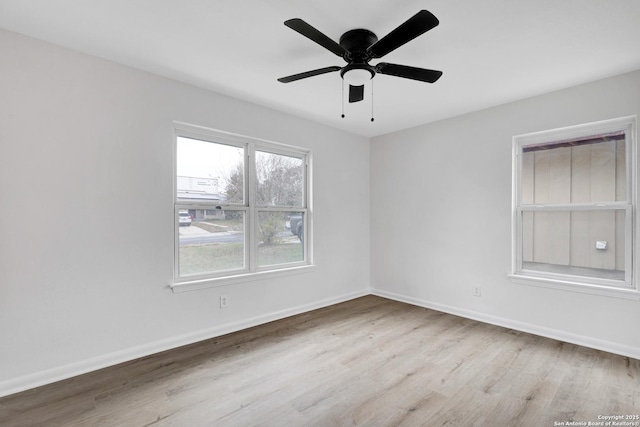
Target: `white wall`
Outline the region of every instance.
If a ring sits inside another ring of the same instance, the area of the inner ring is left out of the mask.
[[[3,207],[0,236],[0,395],[9,393],[149,353],[369,293],[369,140],[227,97],[0,30],[0,157],[0,199]],[[172,121],[176,120],[312,149],[313,157],[314,208],[315,228],[314,252],[317,268],[315,272],[218,288],[173,294],[169,288],[172,277],[173,256]],[[229,297],[230,307],[220,310],[218,298],[223,293]]]
[[[372,286],[374,293],[495,323],[640,357],[640,302],[543,288],[512,283],[508,277],[511,259],[512,136],[537,131],[631,115],[640,115],[640,71],[588,84],[375,138],[371,147],[371,192]],[[481,285],[482,297],[474,297],[471,290]]]

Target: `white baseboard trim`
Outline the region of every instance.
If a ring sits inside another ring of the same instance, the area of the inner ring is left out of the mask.
[[[6,396],[104,368],[148,356],[153,354],[202,341],[299,314],[340,303],[370,294],[369,288],[361,290],[279,311],[266,314],[240,321],[202,330],[195,332],[107,354],[58,367],[18,377],[0,382],[0,397]]]
[[[524,332],[569,343],[604,351],[636,359],[640,359],[640,348],[629,346],[554,329],[487,314],[461,308],[433,302],[378,289],[372,289],[371,294],[385,298],[443,312],[478,321]]]

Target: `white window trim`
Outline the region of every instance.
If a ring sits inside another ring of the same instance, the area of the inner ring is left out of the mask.
[[[294,274],[308,273],[314,271],[313,254],[312,173],[311,150],[304,148],[235,134],[182,122],[173,122],[173,193],[174,215],[174,267],[173,281],[169,286],[174,293],[287,276]],[[202,208],[215,209],[216,205],[231,210],[240,210],[245,212],[245,268],[190,277],[179,277],[179,226],[177,222],[177,212],[188,206],[196,206]],[[245,178],[245,204],[199,201],[181,201],[177,199],[177,139],[180,136],[245,148],[246,157]],[[251,201],[255,200],[255,166],[253,162],[257,150],[271,153],[297,157],[304,159],[305,174],[303,206],[290,207],[286,206],[257,206]],[[304,261],[261,267],[257,266],[257,245],[251,243],[257,240],[255,219],[260,211],[279,211],[304,212]]]
[[[514,283],[603,296],[639,300],[640,296],[637,268],[639,257],[638,239],[635,232],[638,228],[636,208],[637,204],[638,179],[636,171],[637,164],[636,131],[636,116],[629,116],[620,118],[514,136],[513,140],[512,167],[512,267],[509,276]],[[557,140],[562,140],[604,133],[617,130],[625,130],[626,136],[627,202],[555,205],[521,205],[521,190],[522,150],[525,146]],[[622,209],[626,210],[625,235],[629,237],[625,242],[626,259],[625,282],[542,272],[536,272],[522,269],[522,226],[521,215],[522,211],[551,210],[565,210],[569,208],[575,210]]]

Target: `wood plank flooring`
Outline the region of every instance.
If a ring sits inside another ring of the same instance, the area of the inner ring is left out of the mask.
[[[597,422],[600,415],[640,415],[640,361],[536,336],[372,296],[362,298],[144,358],[0,399],[0,426],[197,426],[518,426],[557,426],[570,421]]]

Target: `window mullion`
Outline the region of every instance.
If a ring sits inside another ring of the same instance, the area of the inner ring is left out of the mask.
[[[257,206],[256,209],[260,211],[269,212],[284,212],[282,211],[291,212],[299,212],[308,210],[305,207],[301,206]]]
[[[255,271],[257,268],[257,239],[258,235],[257,230],[257,212],[255,204],[256,198],[256,182],[257,178],[256,174],[255,155],[255,146],[250,144],[246,147],[247,163],[246,161],[247,186],[246,193],[249,213],[246,226],[247,244],[247,248],[248,266],[250,271]]]
[[[583,211],[606,210],[625,210],[631,204],[626,202],[606,202],[608,203],[574,204],[542,204],[522,205],[517,208],[523,211]]]

